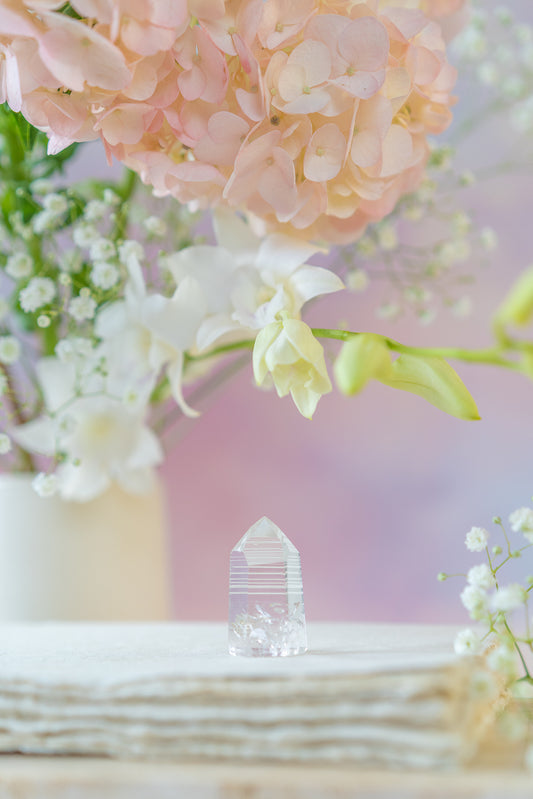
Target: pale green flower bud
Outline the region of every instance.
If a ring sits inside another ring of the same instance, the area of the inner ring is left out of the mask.
[[[512,324],[518,327],[525,327],[530,323],[533,317],[533,265],[523,272],[518,278],[503,301],[496,313],[495,320],[497,324]]]
[[[380,336],[364,333],[350,338],[343,346],[334,366],[335,379],[340,390],[343,394],[350,396],[355,394],[362,390],[368,381],[373,378],[385,377],[391,369],[391,360],[389,350],[385,342]]]

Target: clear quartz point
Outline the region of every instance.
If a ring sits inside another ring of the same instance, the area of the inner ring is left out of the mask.
[[[307,642],[300,557],[297,549],[277,526],[264,516],[251,527],[231,552],[230,562],[229,613],[229,652],[233,655],[252,657],[272,657],[304,654],[307,649]]]

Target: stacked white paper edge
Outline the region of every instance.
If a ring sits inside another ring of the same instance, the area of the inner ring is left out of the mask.
[[[99,755],[128,759],[162,759],[174,761],[230,761],[356,763],[393,768],[450,769],[470,759],[491,715],[490,700],[476,698],[471,690],[472,674],[483,666],[472,659],[459,659],[452,653],[453,629],[428,626],[327,624],[309,625],[309,652],[304,656],[279,659],[236,659],[227,654],[225,625],[219,624],[55,624],[0,625],[0,752]]]

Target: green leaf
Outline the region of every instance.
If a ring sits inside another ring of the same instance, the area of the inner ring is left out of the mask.
[[[496,312],[495,319],[496,323],[503,324],[513,324],[519,327],[524,327],[532,321],[533,317],[533,267],[530,267],[520,275],[511,288],[509,292]]]
[[[481,418],[474,400],[464,384],[452,367],[443,358],[406,354],[401,354],[392,365],[390,374],[384,378],[378,378],[385,384],[397,389],[411,392],[420,396],[444,412],[461,419],[468,420],[477,420]]]
[[[390,352],[383,338],[375,334],[363,333],[349,339],[343,346],[334,366],[334,373],[337,385],[342,393],[349,396],[359,393],[370,379],[384,377],[390,372],[391,366]]]

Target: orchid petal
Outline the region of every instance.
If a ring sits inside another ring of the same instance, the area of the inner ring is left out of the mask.
[[[183,413],[190,418],[194,418],[199,417],[200,413],[188,405],[184,398],[182,390],[183,370],[183,353],[178,353],[176,359],[169,366],[167,370],[167,375],[171,387],[172,395]]]
[[[330,270],[325,268],[313,266],[304,266],[294,272],[290,278],[289,283],[294,295],[298,299],[299,309],[309,300],[317,296],[336,292],[345,288],[344,284],[338,276]]]
[[[52,419],[48,417],[43,416],[12,429],[10,434],[14,441],[26,451],[45,456],[51,456],[55,453],[56,445],[55,427]]]

